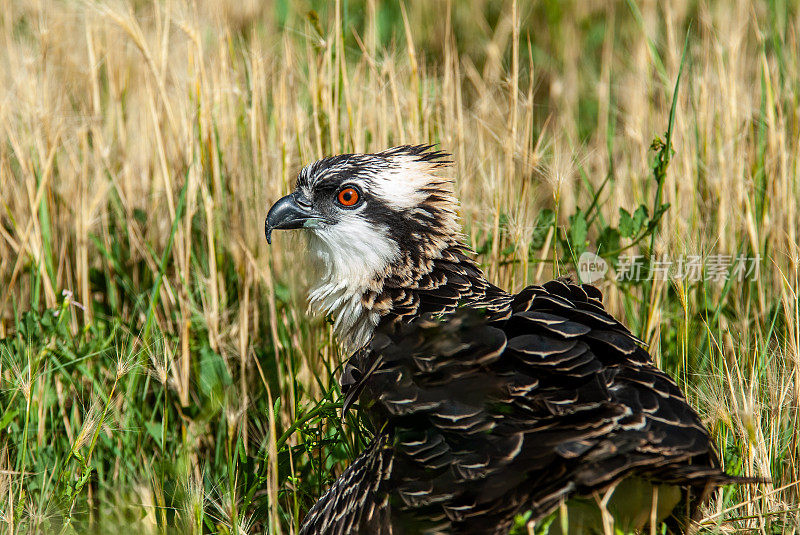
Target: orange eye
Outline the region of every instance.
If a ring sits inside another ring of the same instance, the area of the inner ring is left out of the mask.
[[[354,206],[359,200],[359,193],[355,188],[349,187],[342,190],[338,193],[337,198],[338,202],[342,205],[348,207]]]

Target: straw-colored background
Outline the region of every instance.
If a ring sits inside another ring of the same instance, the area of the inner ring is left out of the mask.
[[[556,238],[551,231],[542,250],[531,256],[528,248],[540,208],[556,209],[560,226],[608,179],[600,197],[602,217],[615,224],[620,210],[652,203],[651,141],[665,132],[686,34],[688,45],[673,134],[674,155],[663,190],[668,209],[654,251],[672,256],[747,253],[762,256],[758,281],[729,285],[661,281],[653,285],[642,316],[640,290],[603,282],[607,305],[647,340],[657,361],[678,379],[716,436],[728,467],[740,473],[772,475],[774,484],[726,490],[709,503],[705,522],[715,530],[797,531],[798,409],[800,394],[800,323],[797,291],[800,124],[800,11],[795,3],[729,2],[407,2],[187,2],[6,2],[0,5],[0,337],[4,337],[0,365],[0,533],[100,529],[134,525],[143,532],[222,530],[291,533],[313,499],[357,451],[360,438],[324,419],[317,400],[335,401],[335,369],[341,358],[325,323],[305,315],[302,240],[285,232],[267,248],[262,225],[268,204],[289,190],[301,166],[330,153],[379,150],[396,144],[433,142],[453,154],[453,171],[472,245],[479,250],[487,235],[496,237],[479,258],[491,279],[510,289],[552,276]]]

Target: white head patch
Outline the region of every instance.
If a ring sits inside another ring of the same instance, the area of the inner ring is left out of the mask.
[[[370,182],[374,192],[391,206],[397,209],[408,209],[420,206],[427,197],[426,188],[443,185],[446,181],[431,174],[432,167],[430,163],[418,160],[409,155],[400,155],[393,158],[396,166],[385,169],[371,177]]]

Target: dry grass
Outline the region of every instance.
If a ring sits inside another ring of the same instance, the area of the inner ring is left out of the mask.
[[[708,506],[706,523],[719,530],[797,533],[800,372],[800,305],[798,301],[800,170],[800,11],[755,2],[586,3],[529,5],[483,1],[403,5],[373,1],[323,9],[317,22],[303,7],[232,2],[1,2],[0,20],[0,337],[16,338],[24,310],[61,310],[58,335],[31,337],[3,348],[0,371],[0,419],[9,432],[0,436],[0,534],[38,528],[75,529],[134,522],[146,532],[219,530],[293,532],[297,517],[356,447],[346,432],[330,458],[314,460],[307,434],[284,434],[329,393],[341,357],[326,325],[305,317],[303,252],[296,239],[282,234],[267,248],[262,224],[268,204],[290,188],[300,166],[332,153],[372,151],[403,143],[434,142],[453,153],[454,172],[470,237],[490,278],[511,289],[554,275],[557,244],[553,231],[533,258],[528,246],[541,207],[556,208],[560,226],[602,186],[600,217],[616,223],[619,207],[631,210],[654,196],[650,142],[664,132],[686,32],[690,34],[673,135],[675,152],[663,190],[670,205],[655,244],[656,255],[757,253],[763,259],[758,280],[747,284],[656,282],[640,312],[641,290],[602,283],[608,304],[649,342],[658,362],[679,378],[713,430],[727,461],[743,474],[771,474],[774,484],[720,492]],[[208,355],[218,355],[226,391],[220,398],[204,391]],[[80,481],[88,465],[89,476],[73,495],[63,485]],[[105,511],[109,503],[126,503],[126,514]],[[116,332],[96,353],[84,348]],[[70,447],[47,448],[55,434]],[[200,397],[217,409],[196,412]],[[257,483],[262,490],[247,499],[245,489]],[[321,420],[314,432],[335,433]],[[94,332],[86,326],[114,325]]]

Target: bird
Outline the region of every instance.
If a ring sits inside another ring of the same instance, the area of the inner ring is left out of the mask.
[[[683,532],[711,491],[723,484],[753,482],[759,479],[734,476],[723,471],[709,432],[674,380],[655,366],[645,344],[605,309],[598,288],[559,278],[510,293],[489,282],[463,238],[449,155],[431,145],[403,145],[375,153],[334,155],[312,163],[300,170],[294,190],[273,204],[265,220],[265,236],[270,244],[274,229],[303,229],[308,241],[307,256],[314,271],[308,297],[310,309],[331,319],[336,337],[350,354],[340,378],[344,412],[355,408],[369,420],[374,435],[369,445],[344,471],[305,516],[300,534],[506,534],[521,517],[527,522],[549,522],[549,533],[605,533],[608,529],[639,530],[665,522],[673,532]]]

